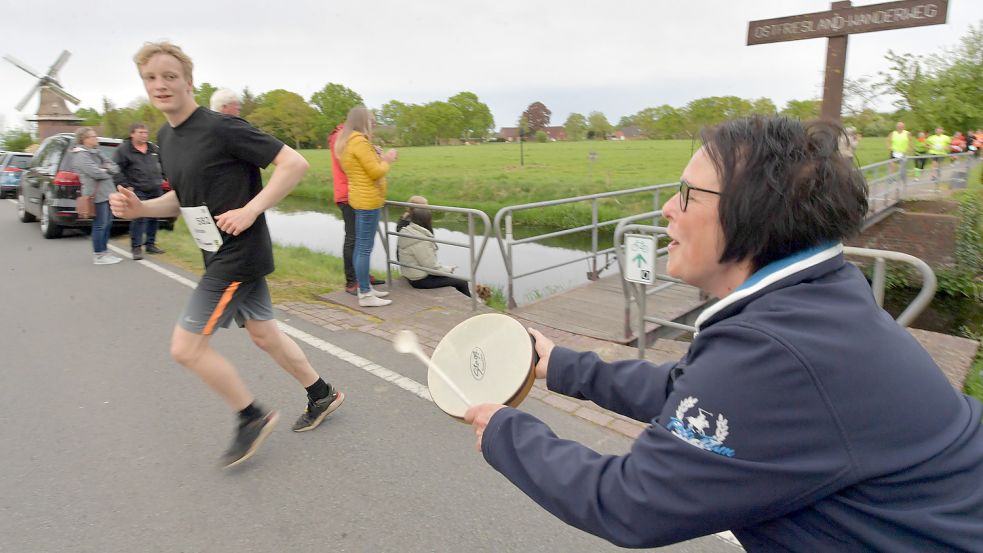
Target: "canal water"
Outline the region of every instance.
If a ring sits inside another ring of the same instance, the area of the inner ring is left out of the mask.
[[[267,221],[274,243],[285,246],[303,246],[313,251],[341,257],[344,237],[344,224],[339,210],[333,205],[320,210],[316,203],[291,200],[266,212]],[[513,274],[521,274],[585,256],[590,250],[590,235],[586,233],[581,236],[570,236],[544,243],[522,244],[513,248]],[[590,269],[589,261],[585,260],[514,280],[514,297],[520,305],[565,289],[585,283]],[[492,229],[477,270],[477,282],[506,292],[507,274],[502,253]],[[466,217],[456,214],[434,212],[434,232],[437,239],[466,245],[468,241]],[[469,277],[469,253],[467,248],[438,243],[438,259],[441,264],[458,266],[454,274],[465,278]],[[377,239],[371,260],[372,270],[386,271],[386,253]],[[475,221],[476,249],[480,248],[483,223]],[[599,239],[599,249],[611,247],[612,236],[608,234]],[[602,277],[617,271],[617,262],[611,254],[609,267]],[[398,236],[390,238],[390,251],[394,257]],[[397,217],[401,212],[400,208],[389,209],[391,217]],[[525,232],[548,232],[550,229],[534,230],[523,228]],[[395,231],[395,220],[387,223],[390,231]],[[605,263],[603,255],[599,263]]]

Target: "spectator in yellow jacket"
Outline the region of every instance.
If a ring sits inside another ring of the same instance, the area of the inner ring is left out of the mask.
[[[350,110],[342,132],[335,143],[335,153],[348,179],[348,204],[354,209],[356,218],[356,242],[352,260],[358,285],[357,295],[360,306],[371,307],[388,305],[392,301],[384,298],[388,293],[371,287],[369,270],[371,254],[382,208],[385,202],[387,187],[385,176],[399,155],[393,148],[384,153],[371,144],[374,116],[365,106],[356,106]]]

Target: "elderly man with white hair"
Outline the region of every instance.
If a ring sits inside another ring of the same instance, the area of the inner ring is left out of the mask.
[[[226,88],[222,88],[217,90],[212,94],[210,102],[210,109],[214,111],[229,115],[236,116],[240,116],[241,101],[240,97],[235,91]]]

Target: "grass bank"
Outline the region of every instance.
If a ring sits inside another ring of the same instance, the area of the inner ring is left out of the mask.
[[[967,379],[964,390],[968,394],[983,402],[983,347],[978,352]],[[983,209],[983,163],[979,163],[968,176],[967,187],[963,193],[975,199],[978,205]],[[975,332],[967,330],[967,337],[983,342],[983,329]],[[977,236],[983,236],[983,217],[977,224]],[[976,302],[978,307],[983,308],[982,304],[977,297]],[[983,275],[977,275],[977,279],[983,279]]]

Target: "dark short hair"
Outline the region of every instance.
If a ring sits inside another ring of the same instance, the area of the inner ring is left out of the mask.
[[[862,176],[838,150],[839,138],[845,133],[840,125],[824,121],[802,122],[782,116],[758,116],[733,120],[703,131],[702,136],[706,151],[721,181],[719,216],[725,239],[725,246],[719,262],[751,261],[754,270],[806,248],[851,237],[859,232],[868,210],[867,185]]]
[[[147,125],[143,123],[138,122],[136,123],[132,123],[129,127],[129,129],[128,134],[132,134],[135,130],[142,129],[147,129]]]

